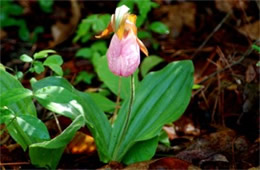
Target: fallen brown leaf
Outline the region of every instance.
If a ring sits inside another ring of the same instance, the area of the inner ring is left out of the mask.
[[[242,33],[244,35],[249,37],[250,39],[255,40],[259,40],[260,38],[260,22],[259,20],[253,23],[247,24],[243,26],[238,29],[240,33]]]
[[[163,19],[164,24],[165,23],[169,26],[172,38],[173,37],[177,37],[180,33],[182,30],[183,26],[186,26],[193,30],[195,29],[195,23],[196,5],[192,2],[185,2],[175,5],[167,5],[160,7],[160,11],[158,11],[158,15],[167,14],[168,16]]]
[[[250,64],[247,69],[246,71],[246,75],[245,76],[246,82],[250,83],[251,82],[256,78],[256,73],[254,68],[252,64]]]
[[[72,154],[92,154],[96,151],[96,147],[94,142],[94,138],[93,137],[81,132],[77,132],[75,136],[71,142],[69,143],[68,147],[67,147]]]
[[[171,157],[165,157],[160,159],[147,161],[136,163],[128,166],[123,170],[129,170],[140,169],[144,170],[153,169],[176,169],[180,170],[195,169],[195,166],[194,166],[190,163],[180,159]]]
[[[71,4],[71,12],[72,14],[68,24],[63,24],[62,22],[58,21],[51,27],[51,29],[53,37],[54,40],[49,42],[49,48],[52,48],[58,44],[59,44],[65,41],[75,30],[77,26],[81,15],[80,12],[80,8],[78,2],[75,0],[70,0]]]
[[[218,10],[223,12],[227,12],[227,13],[232,11],[234,8],[239,9],[246,9],[247,7],[247,0],[215,0],[215,5]]]
[[[5,31],[1,29],[0,30],[0,40],[2,40],[7,37],[7,35],[6,31]]]

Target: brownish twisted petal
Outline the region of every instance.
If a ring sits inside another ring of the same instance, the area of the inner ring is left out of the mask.
[[[149,55],[148,52],[147,48],[145,46],[141,40],[139,40],[136,36],[137,42],[142,52],[147,56]]]
[[[106,29],[99,35],[96,35],[95,38],[101,38],[108,35],[112,32],[113,32],[113,28],[111,22],[110,22]]]

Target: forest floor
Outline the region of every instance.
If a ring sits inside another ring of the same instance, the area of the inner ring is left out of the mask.
[[[159,168],[172,169],[173,167],[181,169],[193,168],[210,169],[247,169],[252,168],[259,169],[259,146],[260,142],[259,133],[259,81],[260,67],[256,65],[259,61],[259,53],[251,47],[255,44],[260,46],[260,25],[259,14],[260,4],[255,1],[244,0],[224,1],[165,1],[157,0],[159,7],[152,10],[148,16],[148,22],[157,20],[163,22],[169,27],[170,33],[166,35],[153,34],[152,40],[148,38],[142,40],[151,54],[156,54],[166,61],[152,69],[158,70],[170,62],[180,60],[189,59],[193,61],[195,67],[194,80],[195,84],[200,84],[200,88],[193,90],[191,101],[183,116],[177,121],[164,127],[170,140],[170,146],[159,144],[157,151],[152,161],[137,163],[127,168],[142,169],[155,169]],[[58,1],[54,3],[53,12],[48,14],[41,12],[35,1],[22,1],[16,1],[27,11],[20,17],[25,20],[30,30],[39,25],[43,26],[45,31],[38,36],[38,40],[32,44],[19,39],[16,26],[1,30],[1,63],[10,68],[24,70],[29,67],[18,59],[22,53],[32,54],[37,51],[50,48],[55,49],[64,59],[63,70],[71,70],[65,77],[71,82],[75,81],[75,76],[84,69],[94,73],[93,65],[85,59],[75,57],[75,53],[83,46],[87,46],[96,40],[93,36],[86,44],[72,42],[78,22],[71,22],[71,18],[75,16],[70,1]],[[104,167],[121,168],[126,167],[118,163],[105,164],[99,161],[96,151],[86,149],[79,153],[72,153],[74,148],[81,135],[91,135],[86,128],[82,128],[78,135],[78,139],[73,140],[68,146],[63,155],[58,167],[60,169],[92,169]],[[23,152],[22,148],[5,132],[1,137],[1,168],[25,169],[34,168],[30,163],[28,152]],[[118,2],[112,1],[97,2],[91,1],[77,1],[79,14],[77,21],[90,14],[103,13],[113,14]],[[95,77],[90,85],[80,81],[75,87],[82,91],[100,86],[100,81]],[[54,119],[44,121],[52,135],[58,132]],[[58,117],[62,130],[70,124],[70,120],[62,116]],[[48,71],[36,76],[37,80],[49,75]],[[22,82],[25,87],[29,87],[29,78],[25,77]],[[58,29],[56,33],[51,30],[54,26]],[[154,43],[159,47],[153,48]]]

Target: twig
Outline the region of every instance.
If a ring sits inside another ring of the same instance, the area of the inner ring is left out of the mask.
[[[232,141],[232,146],[231,144],[232,148],[232,162],[231,169],[234,170],[236,169],[235,160],[235,149],[234,145],[236,140],[236,136]]]
[[[52,113],[53,115],[57,126],[60,133],[62,133],[62,130],[58,119],[57,118],[56,114],[53,112]]]
[[[31,163],[29,162],[15,162],[5,163],[1,163],[0,161],[0,166],[10,166],[23,165],[28,165]]]
[[[202,84],[208,80],[209,79],[213,77],[217,74],[221,73],[230,68],[238,64],[244,60],[246,56],[250,55],[252,53],[253,49],[250,47],[242,57],[240,57],[240,59],[224,68],[216,71],[216,72],[213,73],[208,76],[205,76],[205,78],[199,82],[198,83],[198,84]]]
[[[192,56],[192,58],[194,58],[206,44],[210,39],[220,28],[223,24],[229,17],[231,15],[232,11],[226,14],[226,15],[221,21],[214,29],[210,34],[199,47]]]

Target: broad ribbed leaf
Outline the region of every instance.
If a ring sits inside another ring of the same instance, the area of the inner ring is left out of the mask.
[[[96,70],[99,77],[110,90],[116,95],[118,95],[118,88],[119,84],[118,82],[120,78],[120,77],[115,75],[109,70],[106,56],[102,56],[97,63]],[[120,96],[123,100],[124,99],[128,98],[130,89],[130,77],[121,77],[121,87]],[[135,83],[137,87],[138,81],[138,76],[137,78],[138,71],[137,71],[134,73],[135,77]]]
[[[71,86],[68,81],[60,77],[48,77],[50,78],[43,79],[33,84],[33,88],[35,92],[35,96],[38,101],[46,108],[56,113],[61,114],[70,118],[74,120],[77,116],[81,115],[85,118],[85,122],[90,130],[93,136],[95,137],[101,159],[105,161],[109,159],[108,152],[108,144],[111,131],[111,127],[106,116],[95,103],[88,94],[78,91]]]
[[[122,138],[123,125],[126,118],[126,110],[127,110],[129,101],[125,101],[121,109],[120,110],[118,118],[114,124],[111,136],[111,140],[109,150],[113,160],[117,161],[121,161],[123,157],[126,153],[136,142],[150,139],[158,135],[163,125],[177,120],[182,114],[188,105],[191,95],[191,91],[193,83],[193,66],[191,61],[180,61],[169,64],[161,71],[149,73],[139,85],[136,92],[136,96],[133,105],[129,126],[127,130],[126,135]]]
[[[70,91],[59,86],[47,86],[35,91],[34,95],[38,102],[46,108],[54,112],[69,118],[74,119],[83,113],[83,109],[79,102],[78,101],[78,97]]]
[[[55,76],[51,76],[53,77],[48,77],[41,80],[32,84],[33,91],[35,91],[44,87],[49,86],[60,86],[70,91],[72,91],[74,89],[72,85],[65,79],[61,77]]]
[[[25,98],[23,99],[18,101],[12,104],[8,105],[8,109],[9,108],[16,114],[26,114],[36,116],[36,110],[31,98]],[[13,76],[7,72],[1,69],[0,70],[0,95],[1,95],[8,91],[12,89],[23,88],[22,84]],[[2,102],[1,100],[0,102]]]
[[[32,95],[32,91],[28,89],[22,88],[12,88],[14,89],[9,89],[0,95],[0,106],[7,106],[17,102],[28,97],[31,97]]]
[[[150,70],[155,66],[164,61],[163,60],[163,59],[155,55],[151,55],[153,56],[146,57],[141,64],[141,75],[144,77],[148,72]]]
[[[131,164],[137,162],[148,160],[150,160],[154,155],[155,154],[158,143],[158,137],[154,137],[154,138],[145,141],[141,141],[136,143],[132,146],[124,157],[123,160],[123,162],[127,164]]]
[[[5,124],[3,123],[8,122],[8,119],[10,123],[14,117],[12,111],[8,110],[10,109],[4,108],[0,108],[0,116],[1,114],[0,119],[0,124]]]
[[[60,135],[56,137],[51,140],[39,143],[37,143],[30,145],[29,150],[29,154],[31,161],[32,164],[36,166],[48,168],[53,169],[55,169],[58,164],[64,150],[66,146],[72,139],[77,131],[78,130],[85,124],[84,119],[85,118],[81,115],[76,118],[75,119]]]
[[[110,155],[108,153],[108,148],[110,140],[111,128],[111,126],[107,118],[104,113],[101,110],[95,103],[88,94],[83,92],[77,91],[77,95],[81,98],[81,102],[84,109],[84,113],[86,120],[87,125],[93,136],[99,152],[99,156],[102,161],[106,162],[110,159]]]
[[[98,93],[88,93],[91,97],[93,101],[97,104],[97,106],[103,110],[105,112],[110,112],[114,110],[116,106],[116,104],[112,101],[106,97]]]
[[[17,115],[19,116],[12,115],[14,116],[10,119],[5,121],[6,126],[7,124],[7,129],[10,134],[15,141],[21,145],[25,151],[27,147],[33,143],[41,142],[50,139],[50,137],[47,129],[43,122],[39,119],[33,116],[29,115]]]

